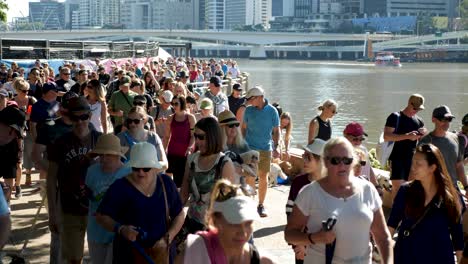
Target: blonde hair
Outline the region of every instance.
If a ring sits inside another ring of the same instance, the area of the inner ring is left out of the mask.
[[[289,120],[289,122],[287,126],[285,127],[286,131],[285,135],[285,139],[289,140],[290,139],[293,126],[292,121],[291,114],[288,112],[283,112],[280,117],[280,121],[285,118]]]
[[[26,90],[30,88],[30,84],[22,77],[18,77],[14,79],[13,85],[14,89],[18,92],[20,90]]]
[[[222,202],[227,200],[233,197],[242,196],[246,196],[242,189],[240,185],[236,185],[225,179],[221,179],[216,182],[211,193],[210,200],[210,204],[205,216],[205,220],[206,226],[214,227],[214,219],[218,218],[223,214],[219,212],[213,212],[213,206],[215,202]]]
[[[104,89],[101,83],[97,80],[91,80],[87,83],[87,87],[92,87],[93,92],[94,91],[97,101],[101,102],[105,102],[105,94]]]
[[[322,111],[326,108],[330,108],[328,107],[335,106],[337,109],[338,107],[338,106],[337,102],[332,99],[328,99],[324,101],[318,108],[319,111]]]

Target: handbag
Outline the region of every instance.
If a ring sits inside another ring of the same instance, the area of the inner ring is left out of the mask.
[[[382,168],[386,168],[385,167],[390,156],[393,150],[394,144],[395,146],[394,141],[384,141],[384,133],[383,131],[380,135],[377,147],[377,153],[380,164]],[[399,125],[400,113],[398,112],[394,112],[397,116],[396,125],[394,133],[397,131]]]
[[[160,175],[157,176],[161,183],[163,191],[165,206],[166,231],[165,235],[166,243],[166,247],[164,248],[157,247],[153,247],[141,249],[134,247],[133,251],[134,261],[135,264],[146,264],[150,263],[148,257],[156,264],[170,264],[170,253],[169,236],[167,232],[169,228],[171,221],[168,204],[167,194],[166,190],[165,185]]]

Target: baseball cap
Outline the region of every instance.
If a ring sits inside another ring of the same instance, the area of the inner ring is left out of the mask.
[[[130,86],[131,82],[131,78],[128,76],[123,76],[120,80],[120,81],[119,85],[122,86]]]
[[[178,71],[177,78],[187,78],[188,76],[188,74],[184,71],[180,71],[179,73]]]
[[[53,91],[58,92],[59,89],[58,88],[55,82],[48,82],[44,84],[42,88],[43,94],[45,94],[50,91]]]
[[[432,117],[439,119],[444,118],[454,118],[455,116],[453,115],[448,107],[444,105],[443,105],[436,107],[433,111]]]
[[[25,130],[25,113],[20,110],[15,106],[8,106],[1,111],[0,112],[0,123],[2,123],[15,129],[18,134],[20,137],[24,137],[26,135]]]
[[[9,98],[9,94],[7,90],[5,89],[0,89],[0,96],[7,98]]]
[[[78,97],[74,97],[68,100],[68,108],[69,112],[75,112],[86,111],[90,111],[90,105],[86,98],[84,96],[80,96]]]
[[[210,78],[210,84],[211,82],[214,86],[219,87],[221,86],[221,80],[218,76],[214,76]]]
[[[241,91],[243,90],[240,84],[239,83],[235,83],[235,85],[234,83],[232,87],[234,90]]]
[[[247,100],[251,98],[251,97],[260,96],[264,96],[264,90],[260,87],[256,86],[252,88],[247,91],[246,98]]]
[[[147,102],[146,97],[143,95],[136,95],[133,100],[133,104],[137,104],[142,103],[146,104]]]
[[[345,134],[346,134],[358,137],[359,136],[365,135],[367,138],[368,134],[364,132],[364,129],[362,125],[356,122],[350,122],[345,128],[343,132]]]
[[[209,99],[209,98],[205,98],[201,100],[200,105],[200,109],[206,110],[213,109],[213,104],[212,100]]]
[[[424,97],[422,95],[418,94],[415,94],[411,95],[408,101],[415,109],[419,110],[423,110],[425,108],[423,104],[424,104]]]
[[[464,125],[468,125],[468,114],[467,114],[463,117],[462,121],[463,126]]]
[[[70,91],[66,93],[62,96],[61,106],[66,109],[70,108],[69,107],[69,103],[70,99],[79,97],[79,95],[77,93]]]
[[[173,93],[169,90],[165,90],[162,94],[162,96],[165,102],[167,103],[171,103],[173,98]]]
[[[246,221],[251,221],[256,220],[260,217],[257,212],[257,206],[256,202],[252,199],[246,196],[236,196],[222,202],[214,202],[213,207],[213,212],[217,212],[222,213],[227,222],[231,224],[240,224]]]
[[[302,147],[304,150],[310,153],[320,156],[322,156],[323,150],[324,147],[326,143],[324,140],[317,138],[315,138],[312,144],[310,144],[304,147]]]

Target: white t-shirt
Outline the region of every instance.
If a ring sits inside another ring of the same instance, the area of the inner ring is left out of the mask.
[[[350,263],[371,263],[370,227],[373,220],[374,212],[381,208],[382,202],[377,191],[370,182],[353,176],[351,179],[357,190],[355,194],[345,199],[332,196],[323,189],[318,182],[313,182],[302,189],[295,201],[295,203],[304,215],[308,217],[307,226],[309,233],[317,233],[322,227],[322,221],[334,216],[337,220],[334,230],[336,233],[336,243],[333,260],[333,264]],[[325,244],[316,244],[308,247],[304,263],[325,263]]]
[[[102,133],[103,131],[103,127],[101,121],[101,115],[102,107],[101,102],[98,101],[93,104],[90,104],[91,111],[92,113],[90,122],[93,124],[96,130],[97,131]]]

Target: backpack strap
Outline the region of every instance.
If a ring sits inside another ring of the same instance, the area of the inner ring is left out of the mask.
[[[399,126],[399,124],[401,113],[399,112],[395,112],[395,113],[397,117],[396,124],[395,128],[394,133],[396,133]]]
[[[217,234],[210,230],[208,231],[200,231],[196,233],[201,236],[204,240],[208,255],[209,255],[210,261],[213,264],[227,264],[224,251],[221,245],[218,237]]]
[[[216,166],[215,180],[217,180],[221,178],[222,176],[222,168],[223,168],[225,163],[229,160],[224,153],[221,153],[221,157],[220,157]]]
[[[249,243],[250,251],[251,260],[250,261],[251,264],[260,264],[260,255],[258,250],[255,245]]]

